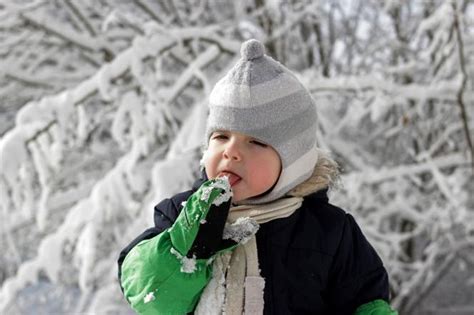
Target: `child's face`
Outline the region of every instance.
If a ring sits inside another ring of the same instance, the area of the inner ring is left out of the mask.
[[[281,165],[280,159],[278,154],[272,147],[244,134],[228,131],[216,131],[210,137],[208,149],[204,157],[204,164],[208,178],[211,179],[227,175],[233,191],[233,196],[232,200],[236,202],[262,194],[271,188],[277,181],[280,173]]]

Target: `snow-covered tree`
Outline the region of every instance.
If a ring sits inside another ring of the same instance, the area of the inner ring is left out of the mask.
[[[198,173],[206,115],[206,98],[214,83],[238,58],[241,41],[255,37],[266,43],[267,52],[296,71],[318,103],[320,147],[331,151],[342,167],[342,187],[332,192],[333,201],[353,213],[385,262],[391,278],[393,304],[404,313],[412,310],[452,263],[462,261],[473,269],[474,225],[473,172],[474,30],[472,1],[326,1],[254,0],[236,1],[212,0],[62,1],[7,1],[0,4],[1,23],[0,114],[3,118],[0,133],[0,193],[1,249],[4,254],[0,259],[0,312],[24,312],[32,289],[49,304],[77,312],[114,313],[126,310],[116,277],[116,260],[120,249],[151,224],[154,203],[189,186]],[[77,298],[58,301],[43,292],[50,282],[66,296],[73,291]]]

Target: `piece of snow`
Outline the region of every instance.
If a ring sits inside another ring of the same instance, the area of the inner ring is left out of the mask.
[[[150,302],[155,300],[157,298],[154,296],[154,292],[150,292],[144,297],[143,302],[146,304]]]
[[[172,249],[171,247],[170,252],[178,258],[181,262],[181,266],[180,271],[184,273],[192,273],[197,270],[196,263],[196,257],[194,256],[191,258],[189,258],[180,254],[180,253],[173,248]]]
[[[76,264],[79,268],[79,280],[78,278],[79,286],[83,292],[85,291],[91,286],[93,274],[90,272],[93,270],[97,252],[96,247],[97,247],[96,226],[91,222],[86,225],[79,236],[77,243],[77,246],[74,259]]]
[[[223,176],[223,177],[218,178],[212,183],[207,187],[202,188],[201,200],[207,202],[213,190],[218,189],[222,189],[223,191],[213,202],[212,204],[218,206],[224,202],[227,202],[232,196],[233,195],[231,189],[228,177],[227,176]]]
[[[233,195],[229,181],[229,180],[228,176],[222,176],[224,177],[217,178],[214,187],[223,189],[224,191],[223,193],[216,198],[213,202],[214,205],[218,206],[224,202],[227,202]]]
[[[115,90],[111,82],[113,77],[110,64],[105,64],[97,73],[97,84],[98,90],[103,100],[107,101],[111,101],[115,99],[117,95],[117,90]]]
[[[259,228],[259,224],[253,219],[248,217],[243,217],[237,219],[234,223],[230,224],[226,224],[223,233],[223,239],[231,239],[239,243],[244,244],[254,235],[255,235]]]
[[[225,192],[220,195],[213,201],[213,205],[214,205],[218,206],[224,202],[226,202],[233,196],[233,192],[232,191],[229,191]]]
[[[40,198],[38,210],[36,214],[36,218],[37,226],[40,231],[44,232],[47,226],[48,217],[50,208],[49,208],[47,204],[50,194],[51,187],[45,187],[41,192],[41,196]]]
[[[81,106],[77,106],[77,127],[76,129],[77,139],[80,144],[84,143],[88,136],[88,133],[90,129],[91,121],[91,117],[88,117],[85,110],[83,105],[79,105]]]
[[[211,186],[207,187],[204,187],[202,190],[201,196],[200,200],[207,202],[213,189],[213,187]]]
[[[386,96],[382,93],[377,93],[373,101],[370,106],[370,114],[371,120],[372,122],[376,122],[380,120],[385,117],[385,116],[393,106],[393,101],[392,101]]]

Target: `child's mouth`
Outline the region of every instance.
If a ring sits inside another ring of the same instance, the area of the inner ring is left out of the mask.
[[[240,183],[241,177],[231,172],[225,171],[224,171],[220,173],[218,177],[227,176],[229,181],[229,184],[232,186],[236,185],[239,181]]]

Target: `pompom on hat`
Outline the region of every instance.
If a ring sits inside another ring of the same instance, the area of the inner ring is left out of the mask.
[[[296,186],[310,177],[318,160],[318,153],[316,139],[317,118],[315,102],[308,91],[288,69],[272,58],[266,55],[264,45],[253,38],[243,43],[241,47],[241,58],[233,68],[221,79],[217,82],[209,97],[209,115],[206,128],[206,137],[207,144],[212,133],[217,130],[226,130],[246,134],[262,141],[272,146],[279,154],[282,165],[280,177],[272,190],[263,195],[244,200],[245,204],[260,204],[270,202],[283,196]]]

